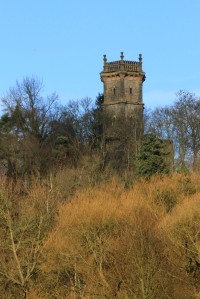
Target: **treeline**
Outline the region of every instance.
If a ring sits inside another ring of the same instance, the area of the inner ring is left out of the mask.
[[[113,120],[105,115],[102,108],[103,95],[99,94],[95,102],[88,98],[70,102],[65,105],[59,103],[58,95],[55,93],[43,98],[43,83],[36,77],[27,77],[21,83],[17,82],[15,87],[10,88],[6,96],[1,99],[3,111],[0,121],[0,171],[5,174],[14,181],[20,178],[35,176],[40,177],[55,173],[60,169],[67,167],[76,167],[87,157],[99,159],[99,168],[104,169],[109,164],[120,173],[132,172],[134,165],[141,160],[141,156],[135,161],[134,147],[132,135],[134,123],[129,123],[122,118],[115,126],[120,140],[118,148],[111,154],[106,151],[103,126],[111,126]],[[161,140],[172,140],[175,154],[175,169],[186,171],[192,169],[197,172],[199,168],[200,126],[200,100],[196,95],[186,91],[180,91],[173,105],[154,109],[153,111],[145,109],[144,125],[146,134],[150,134]],[[161,168],[166,172],[161,162]]]
[[[7,176],[15,180],[22,177],[34,175],[39,177],[50,173],[54,173],[67,165],[76,166],[84,154],[91,155],[91,151],[95,152],[99,140],[100,128],[97,123],[98,119],[98,107],[94,105],[91,99],[87,98],[77,101],[70,101],[67,105],[63,106],[59,104],[58,97],[55,93],[45,98],[42,96],[43,88],[42,82],[36,78],[25,78],[21,84],[17,82],[15,87],[10,89],[6,96],[2,99],[3,109],[3,114],[0,120],[0,159]],[[97,102],[101,101],[100,94]]]

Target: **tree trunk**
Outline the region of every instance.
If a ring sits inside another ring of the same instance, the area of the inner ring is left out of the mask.
[[[194,146],[193,151],[193,170],[194,172],[198,172],[198,147],[196,146]]]

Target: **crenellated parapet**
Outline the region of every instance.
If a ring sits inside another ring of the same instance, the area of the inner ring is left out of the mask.
[[[143,55],[139,54],[139,61],[132,61],[124,60],[123,52],[121,52],[121,60],[108,62],[107,61],[106,55],[104,55],[104,71],[102,72],[109,73],[122,71],[131,72],[142,72],[142,56]]]

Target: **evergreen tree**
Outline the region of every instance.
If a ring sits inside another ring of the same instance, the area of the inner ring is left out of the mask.
[[[164,148],[163,141],[157,138],[155,134],[150,134],[145,137],[138,156],[136,162],[136,171],[138,176],[141,177],[150,178],[152,175],[165,173],[165,174],[169,173],[169,166],[166,160],[166,156],[168,155],[165,150]]]

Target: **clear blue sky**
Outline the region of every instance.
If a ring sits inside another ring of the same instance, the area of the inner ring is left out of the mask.
[[[24,77],[35,75],[44,81],[46,95],[57,91],[62,103],[66,103],[71,99],[80,99],[87,96],[95,99],[98,93],[104,91],[99,75],[103,66],[103,54],[107,54],[108,60],[118,60],[122,50],[126,60],[137,60],[140,52],[143,56],[143,69],[146,73],[146,80],[144,84],[144,102],[148,108],[167,105],[173,102],[176,92],[183,88],[200,95],[200,0],[125,0],[121,1],[117,0],[56,0],[0,0],[0,34],[1,38],[0,59],[0,97],[5,95],[8,88],[15,85],[16,80],[21,81]]]

